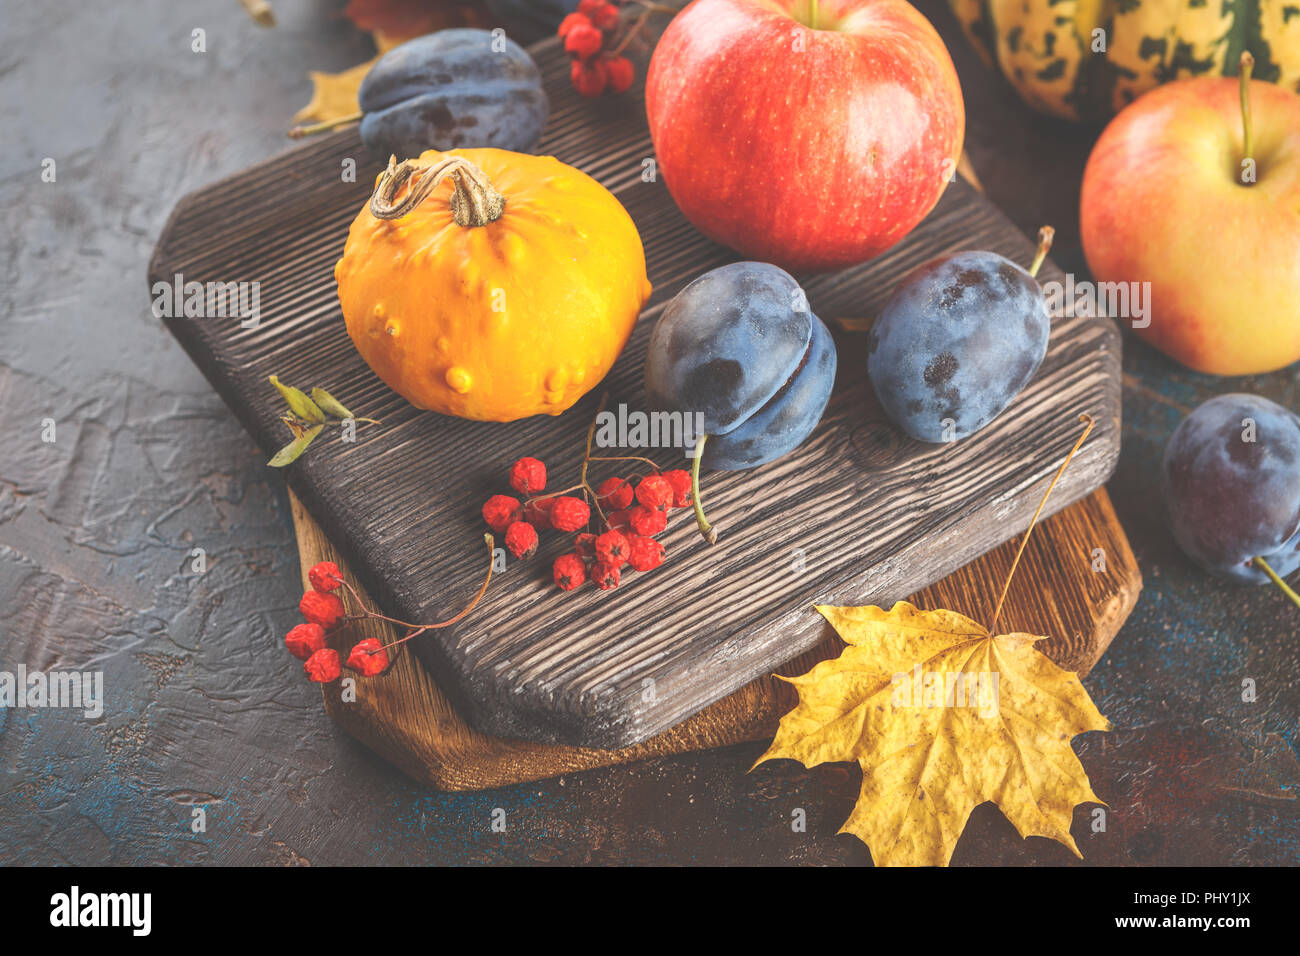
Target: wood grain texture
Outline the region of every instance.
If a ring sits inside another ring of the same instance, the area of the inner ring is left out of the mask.
[[[1088,317],[1057,318],[1042,369],[1009,409],[977,437],[951,445],[931,446],[905,439],[886,421],[866,382],[863,337],[837,333],[841,373],[824,421],[800,450],[762,469],[707,477],[707,498],[723,539],[710,550],[680,517],[665,538],[672,570],[629,577],[617,592],[556,593],[547,572],[557,544],[530,563],[510,565],[472,618],[417,645],[424,662],[472,725],[487,733],[570,745],[622,747],[644,741],[816,645],[823,632],[805,612],[808,602],[888,604],[960,568],[1026,526],[1044,485],[1077,434],[1079,412],[1091,413],[1099,425],[1052,496],[1053,511],[1100,487],[1113,468],[1119,451],[1119,337],[1112,322]],[[457,611],[477,587],[480,561],[478,508],[514,457],[539,454],[566,484],[565,461],[575,470],[598,396],[590,395],[563,416],[496,426],[419,413],[380,383],[354,352],[339,313],[331,270],[380,162],[344,130],[184,198],[164,230],[149,270],[150,281],[260,281],[261,326],[242,330],[235,319],[171,317],[167,325],[268,454],[288,440],[267,375],[301,386],[321,385],[384,426],[363,428],[357,444],[317,443],[286,477],[384,609],[407,620],[440,620]],[[580,100],[568,86],[565,58],[552,43],[536,48],[554,110],[541,148],[595,176],[618,196],[641,229],[655,292],[626,350],[604,384],[612,402],[641,407],[641,369],[651,326],[667,300],[693,277],[736,256],[704,239],[681,217],[661,182],[643,182],[644,160],[653,157],[640,103],[627,99]],[[1027,263],[1033,245],[968,185],[958,179],[928,218],[902,244],[872,262],[840,273],[801,278],[815,312],[825,317],[874,315],[901,275],[924,260],[956,249],[987,248]],[[357,182],[343,182],[339,171],[348,159],[357,160]],[[1040,278],[1062,277],[1049,261]],[[791,571],[797,553],[805,570]]]
[[[338,725],[414,778],[445,790],[477,790],[552,777],[565,773],[771,737],[781,716],[796,702],[791,686],[766,674],[642,744],[615,750],[562,746],[493,737],[474,730],[460,716],[436,682],[411,654],[400,654],[386,674],[375,679],[357,678],[356,701],[344,702],[336,684],[322,688],[325,710]],[[1138,566],[1104,489],[1098,491],[1044,521],[1033,533],[1000,618],[1006,629],[1051,635],[1040,647],[1061,666],[1086,676],[1104,652],[1138,600],[1142,582]],[[1017,541],[1010,541],[909,598],[919,607],[955,609],[986,622],[1014,557]],[[345,562],[299,499],[290,496],[305,586],[307,569],[320,560],[334,560],[350,576]],[[822,638],[816,647],[782,666],[776,673],[791,677],[838,653],[843,643],[811,608],[806,613],[821,624]],[[345,656],[351,644],[367,636],[389,642],[401,636],[391,625],[368,619],[334,634],[330,643]],[[1106,556],[1104,570],[1093,571],[1095,550]]]

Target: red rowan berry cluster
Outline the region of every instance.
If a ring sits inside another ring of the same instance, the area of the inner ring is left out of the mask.
[[[539,546],[539,531],[552,530],[573,535],[573,549],[554,560],[552,574],[560,590],[573,590],[589,579],[604,591],[617,587],[624,568],[646,572],[661,565],[665,557],[665,548],[654,537],[666,529],[669,510],[692,505],[691,475],[683,470],[660,471],[650,459],[630,457],[594,457],[590,454],[590,433],[580,484],[545,496],[546,468],[540,460],[530,457],[518,459],[509,470],[509,484],[522,498],[501,494],[490,496],[482,507],[482,517],[494,533],[504,535],[507,549],[518,559],[530,558]],[[611,476],[594,489],[588,480],[588,468],[592,461],[640,462],[649,467],[648,473],[633,477]]]
[[[363,598],[352,585],[345,580],[334,562],[320,562],[308,570],[308,579],[312,589],[304,593],[298,605],[305,622],[292,627],[285,636],[285,644],[290,653],[304,661],[303,670],[310,681],[326,683],[339,679],[343,665],[365,677],[377,676],[388,668],[390,661],[389,651],[429,630],[450,626],[468,615],[485,593],[491,577],[491,559],[488,573],[479,591],[467,607],[448,621],[430,625],[415,625],[396,620],[365,608]],[[372,617],[406,628],[410,631],[401,639],[385,645],[376,638],[366,638],[355,644],[344,663],[337,650],[326,645],[327,632],[350,621]],[[337,590],[344,587],[360,607],[360,614],[349,616]],[[486,537],[490,557],[495,546],[491,535]]]
[[[580,0],[577,11],[565,17],[557,32],[571,58],[571,83],[582,96],[594,98],[607,91],[617,94],[629,90],[635,78],[635,68],[632,62],[622,54],[627,45],[641,30],[650,14],[656,12],[677,12],[672,8],[651,3],[646,0],[633,0],[644,10],[628,30],[620,31],[623,25],[620,10],[623,0]]]

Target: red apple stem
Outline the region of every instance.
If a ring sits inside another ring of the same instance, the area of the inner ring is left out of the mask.
[[[1251,53],[1247,50],[1242,52],[1240,60],[1239,77],[1239,86],[1243,128],[1243,161],[1253,161],[1253,131],[1250,101],[1250,84],[1254,63],[1254,59]]]
[[[1270,566],[1263,557],[1257,556],[1251,561],[1254,565],[1264,572],[1279,589],[1293,602],[1300,608],[1300,597]]]
[[[711,545],[716,544],[717,538],[717,530],[710,524],[705,515],[701,498],[699,477],[700,465],[706,440],[709,436],[705,434],[700,436],[695,447],[691,472],[692,484],[692,503],[699,530],[706,541]]]
[[[1038,244],[1034,258],[1028,270],[1030,275],[1036,277],[1039,270],[1050,250],[1054,239],[1054,228],[1050,226],[1042,226],[1038,233]]]

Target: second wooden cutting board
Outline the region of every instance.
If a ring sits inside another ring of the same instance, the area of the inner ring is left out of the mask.
[[[344,698],[336,684],[321,687],[325,710],[340,727],[416,779],[444,790],[479,790],[639,760],[771,738],[782,715],[796,703],[793,687],[771,675],[759,678],[671,728],[635,746],[617,750],[557,746],[488,736],[469,728],[424,668],[408,654],[398,654],[388,671],[376,678],[358,678],[355,695]],[[1018,568],[1001,616],[1005,629],[1050,635],[1040,648],[1061,667],[1086,675],[1112,641],[1135,604],[1143,585],[1137,564],[1104,488],[1038,524]],[[951,608],[979,620],[988,620],[1019,545],[1012,539],[908,599],[918,608]],[[308,588],[307,570],[320,560],[338,560],[344,576],[350,575],[346,564],[295,496],[291,500],[304,584]],[[401,638],[401,630],[371,619],[331,634],[330,645],[344,655],[356,641],[370,636],[386,644]],[[844,649],[842,641],[827,624],[822,642],[779,669],[782,676],[794,677]],[[1061,554],[1093,556],[1099,547],[1106,561],[1060,561]]]

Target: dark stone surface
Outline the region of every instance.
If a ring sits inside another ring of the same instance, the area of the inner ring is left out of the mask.
[[[479,794],[447,795],[420,788],[334,730],[279,638],[295,617],[299,570],[282,484],[147,307],[144,266],[167,213],[182,194],[284,148],[287,119],[309,96],[306,69],[337,70],[368,57],[369,45],[324,2],[277,0],[278,28],[259,31],[234,1],[148,0],[112,5],[4,2],[0,102],[8,142],[0,161],[0,198],[10,214],[0,248],[0,410],[6,438],[0,466],[0,667],[103,669],[107,704],[98,720],[61,710],[0,710],[0,862],[312,864],[426,862],[866,863],[869,855],[855,839],[835,835],[856,796],[857,769],[772,764],[746,775],[758,746],[671,759]],[[1075,835],[1089,863],[1300,863],[1297,737],[1300,614],[1271,589],[1229,586],[1202,576],[1176,552],[1162,524],[1154,471],[1164,442],[1181,415],[1212,394],[1244,389],[1300,409],[1297,369],[1235,381],[1194,375],[1130,339],[1125,359],[1124,455],[1110,488],[1147,578],[1136,612],[1086,685],[1117,730],[1076,742],[1095,789],[1110,803],[1108,831],[1091,833],[1089,807],[1076,811]],[[1035,117],[965,47],[940,3],[921,3],[949,39],[968,97],[968,150],[989,194],[1029,235],[1044,221],[1058,226],[1057,262],[1082,274],[1076,211],[1079,178],[1094,132]],[[1040,838],[1026,841],[988,804],[974,812],[954,863],[1067,863],[1067,850]],[[205,28],[208,53],[190,52],[190,31]],[[43,158],[57,160],[57,183],[40,181]],[[791,833],[793,809],[807,811],[808,833]],[[207,832],[191,833],[191,812],[205,807]],[[1254,679],[1259,700],[1242,703],[1242,679]],[[491,812],[506,811],[506,833],[491,833]],[[194,547],[206,550],[206,573],[190,569]],[[40,440],[44,418],[57,423],[54,443]]]

